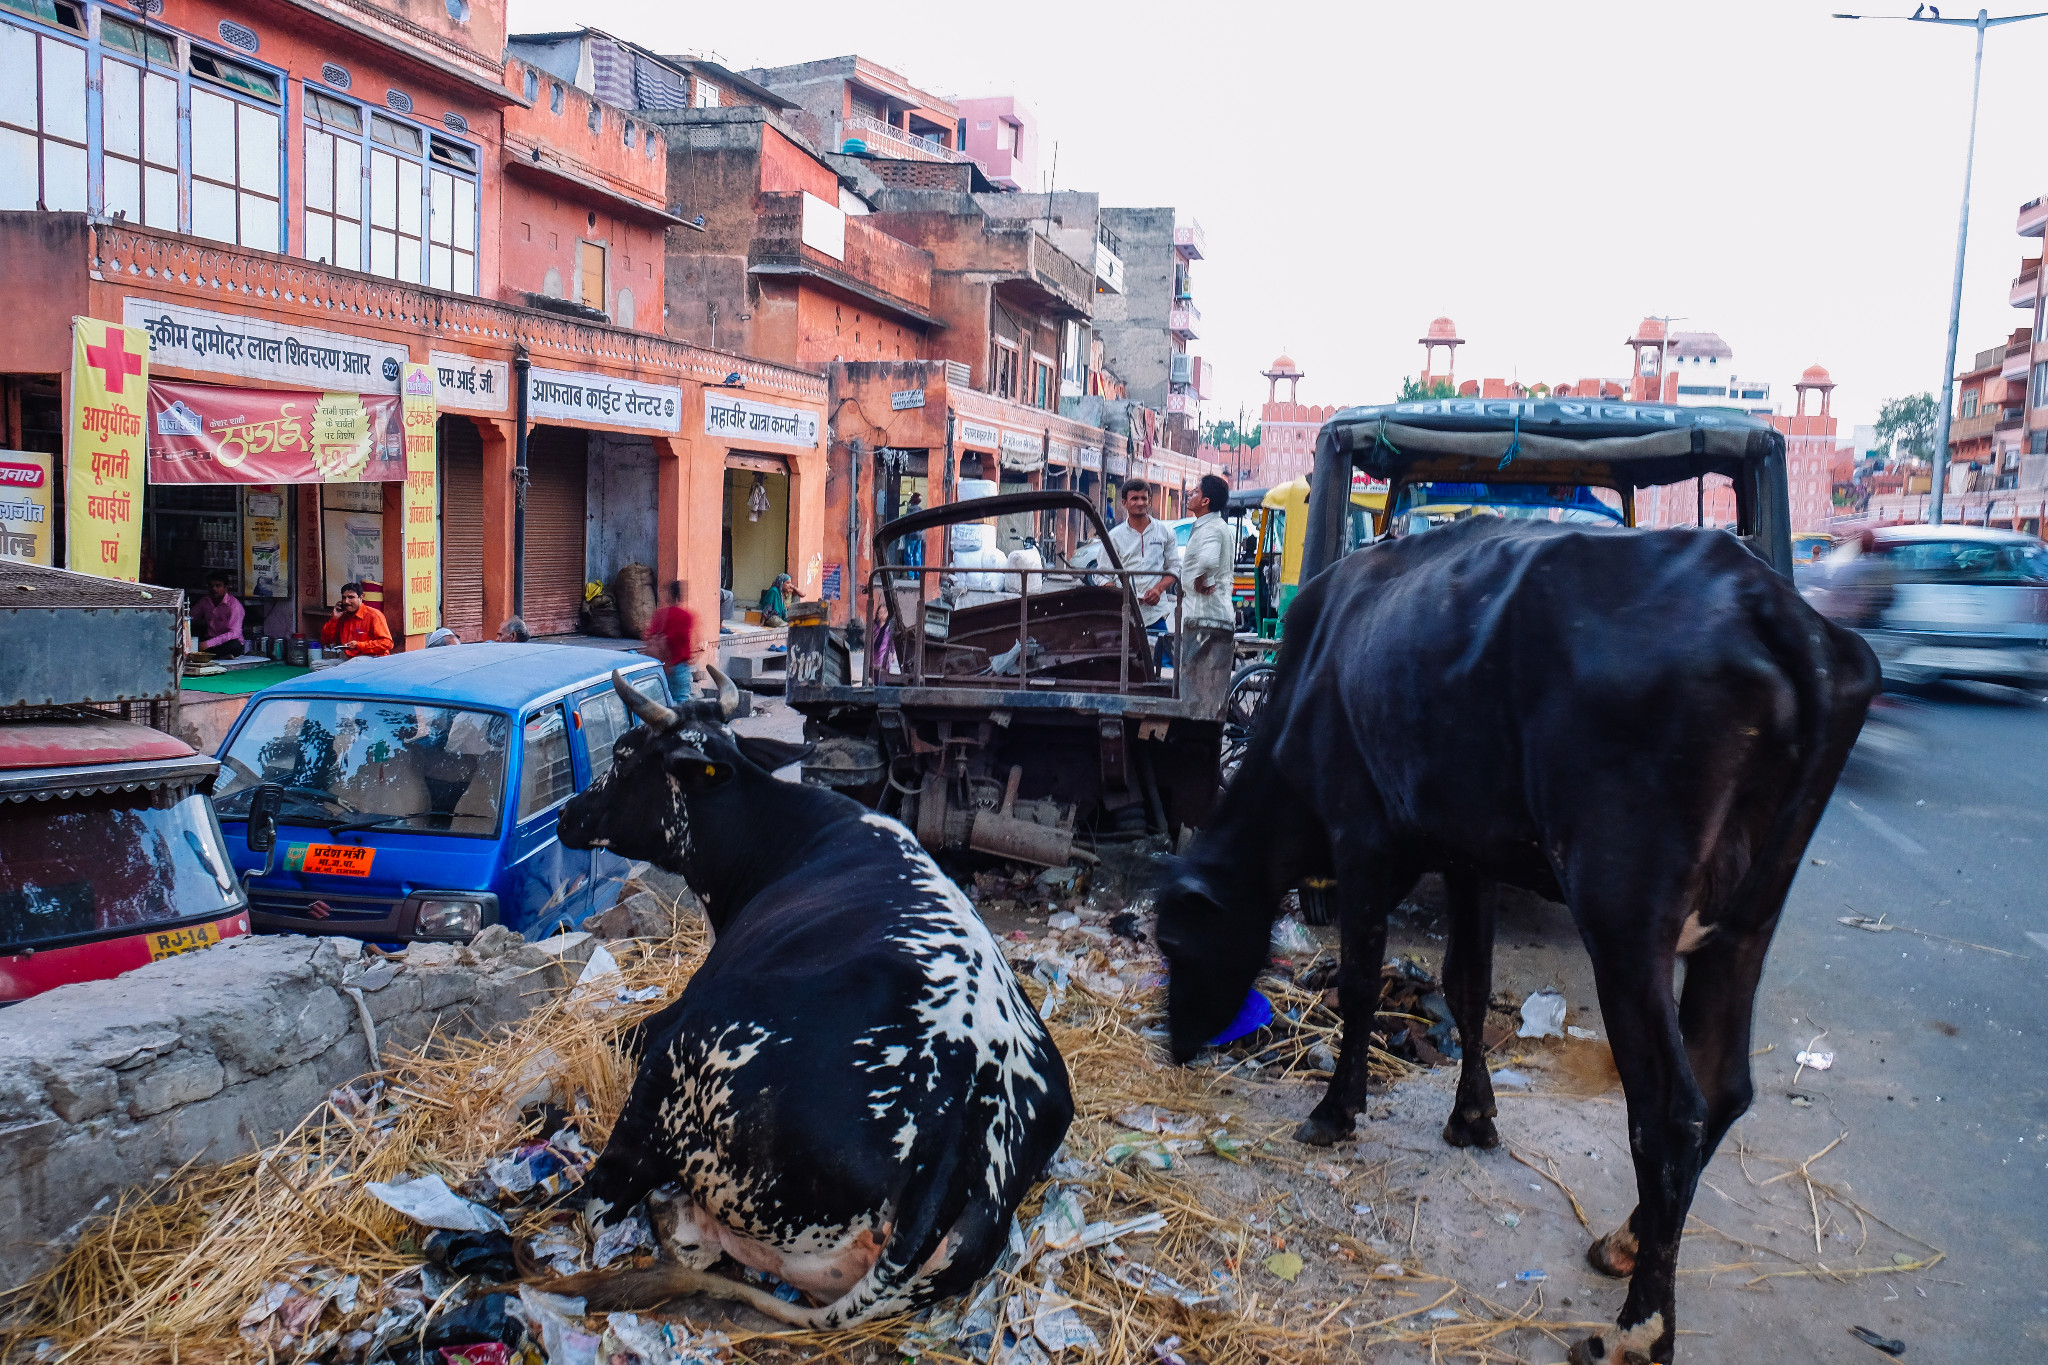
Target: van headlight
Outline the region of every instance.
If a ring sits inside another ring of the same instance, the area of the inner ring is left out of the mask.
[[[420,938],[468,940],[483,928],[498,921],[497,897],[488,893],[431,893],[414,897],[415,907],[413,934]]]

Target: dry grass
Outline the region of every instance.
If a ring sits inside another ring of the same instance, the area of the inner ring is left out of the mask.
[[[523,1138],[516,1102],[542,1088],[580,1112],[590,1146],[601,1145],[633,1079],[621,1034],[684,987],[707,949],[695,915],[674,941],[621,955],[628,987],[661,986],[658,1000],[600,1011],[564,996],[491,1041],[443,1040],[386,1068],[384,1101],[367,1121],[328,1104],[283,1139],[229,1164],[184,1169],[155,1187],[132,1191],[45,1276],[12,1294],[13,1323],[0,1338],[0,1355],[17,1360],[43,1342],[42,1365],[238,1365],[329,1358],[340,1331],[365,1326],[377,1315],[377,1286],[418,1261],[412,1224],[363,1192],[365,1182],[438,1172],[454,1185]],[[1284,1142],[1285,1128],[1251,1121],[1218,1087],[1253,1059],[1267,1078],[1310,1077],[1309,1054],[1318,1043],[1335,1048],[1337,1021],[1316,993],[1271,980],[1263,983],[1283,1017],[1237,1049],[1236,1060],[1206,1071],[1175,1067],[1141,1030],[1157,1022],[1158,994],[1136,1002],[1106,998],[1075,982],[1048,1021],[1074,1079],[1078,1112],[1067,1149],[1087,1170],[1065,1184],[1084,1191],[1090,1220],[1162,1214],[1164,1231],[1123,1239],[1126,1254],[1194,1289],[1227,1291],[1222,1302],[1191,1309],[1120,1282],[1099,1250],[1067,1255],[1054,1284],[1099,1336],[1105,1361],[1151,1360],[1154,1345],[1178,1336],[1184,1357],[1209,1365],[1300,1364],[1356,1356],[1374,1341],[1426,1343],[1433,1359],[1512,1360],[1508,1334],[1536,1330],[1558,1341],[1576,1324],[1544,1320],[1538,1303],[1504,1307],[1411,1267],[1396,1281],[1373,1269],[1390,1256],[1334,1224],[1289,1228],[1303,1249],[1337,1246],[1335,1290],[1283,1283],[1261,1261],[1287,1238],[1256,1217],[1281,1206],[1318,1155]],[[1112,1167],[1104,1155],[1128,1134],[1115,1116],[1147,1103],[1201,1121],[1196,1133],[1213,1132],[1228,1108],[1243,1146],[1238,1195],[1185,1166],[1154,1170],[1136,1158]],[[288,1356],[242,1337],[236,1324],[267,1285],[310,1275],[360,1276],[361,1297],[351,1314],[329,1305],[318,1334]],[[891,1354],[912,1323],[898,1318],[832,1334],[727,1328],[739,1360],[865,1362]],[[1464,1306],[1461,1320],[1435,1323],[1424,1315],[1455,1296]],[[1381,1080],[1410,1068],[1378,1052],[1374,1069]],[[1028,1223],[1046,1194],[1041,1186],[1021,1213]],[[1382,1170],[1352,1174],[1341,1188],[1352,1190]],[[533,1231],[546,1215],[534,1211],[514,1231]],[[926,1345],[927,1360],[963,1359]],[[1016,1285],[1027,1302],[1039,1283]]]

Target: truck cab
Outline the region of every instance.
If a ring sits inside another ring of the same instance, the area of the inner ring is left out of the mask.
[[[249,870],[252,919],[258,930],[351,936],[377,941],[465,941],[487,925],[504,924],[533,939],[573,928],[615,903],[633,865],[605,849],[569,850],[555,836],[560,806],[608,772],[615,740],[635,721],[611,685],[614,668],[646,696],[667,698],[660,664],[646,656],[574,646],[529,643],[462,645],[347,662],[254,695],[218,751],[223,771],[215,801],[234,863]],[[266,857],[246,844],[251,804],[272,785],[283,790],[276,857]]]

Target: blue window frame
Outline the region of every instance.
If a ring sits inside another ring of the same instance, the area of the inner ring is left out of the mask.
[[[394,279],[469,294],[477,292],[478,170],[480,155],[476,146],[308,83],[302,93],[305,160],[305,201],[301,253],[307,258]]]

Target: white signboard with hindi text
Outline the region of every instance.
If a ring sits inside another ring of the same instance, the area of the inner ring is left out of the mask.
[[[820,421],[818,414],[810,410],[763,403],[706,388],[705,395],[705,433],[738,444],[766,443],[803,448],[817,447]]]
[[[676,386],[656,385],[598,374],[546,370],[536,367],[529,371],[528,409],[531,420],[576,425],[593,423],[673,433],[681,430],[682,389]]]
[[[510,369],[508,362],[482,359],[448,352],[432,351],[429,358],[436,385],[435,399],[438,408],[503,414],[509,409]]]
[[[130,296],[123,300],[123,322],[149,334],[151,370],[162,367],[261,380],[320,392],[397,393],[400,371],[410,357],[406,347],[246,314],[232,315]]]

